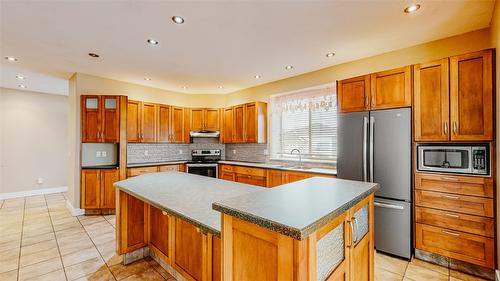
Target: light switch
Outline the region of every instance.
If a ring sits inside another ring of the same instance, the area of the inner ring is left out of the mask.
[[[232,150],[232,153],[235,154],[236,154],[236,150]]]
[[[269,150],[268,149],[264,149],[264,152],[263,150],[264,155],[267,155],[265,156],[269,155]]]
[[[102,157],[107,157],[107,152],[106,151],[102,151]]]

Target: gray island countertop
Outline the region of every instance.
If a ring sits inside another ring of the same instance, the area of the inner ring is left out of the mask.
[[[218,201],[237,196],[262,190],[265,188],[250,185],[190,174],[178,172],[161,172],[141,175],[117,182],[114,185],[119,189],[168,213],[181,218],[205,231],[212,233],[216,235],[220,235],[221,224],[220,213],[212,209],[212,203]]]
[[[302,240],[368,196],[379,188],[378,183],[372,183],[329,178],[315,177],[269,189],[215,202],[213,208],[221,212],[258,225],[291,237],[298,240]]]
[[[114,183],[117,188],[138,198],[166,212],[179,217],[206,231],[220,236],[221,223],[220,212],[230,215],[289,236],[300,241],[378,189],[379,184],[328,178],[315,177],[273,188],[265,188],[186,173],[174,172],[162,172],[142,175]]]

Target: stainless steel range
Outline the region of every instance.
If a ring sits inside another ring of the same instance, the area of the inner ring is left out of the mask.
[[[186,166],[187,166],[187,171],[188,173],[217,178],[218,176],[218,161],[221,160],[221,150],[216,149],[214,150],[201,150],[197,149],[192,151],[192,161],[188,162]]]

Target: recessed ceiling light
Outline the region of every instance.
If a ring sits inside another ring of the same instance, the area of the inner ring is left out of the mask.
[[[411,5],[405,8],[404,11],[406,13],[412,13],[417,11],[421,7],[420,4],[411,4]]]
[[[173,16],[172,19],[174,23],[178,24],[182,24],[184,23],[184,19],[180,16]]]
[[[326,56],[327,57],[329,58],[335,56],[335,53],[327,53]]]
[[[292,65],[289,65],[285,66],[286,71],[287,70],[290,70],[294,68]]]
[[[147,42],[152,45],[158,45],[159,43],[160,42],[154,39],[148,39]]]
[[[223,89],[225,87],[221,86],[218,86],[219,89]]]
[[[9,61],[14,62],[18,61],[18,59],[14,57],[13,57],[8,56],[4,58]]]
[[[260,79],[261,77],[261,75],[255,75],[254,78],[256,79]]]
[[[19,84],[18,87],[21,88],[26,88],[26,86],[22,84]]]
[[[95,58],[101,57],[97,54],[95,53],[94,53],[88,53],[89,56]]]
[[[21,75],[16,75],[16,79],[21,80],[25,80],[23,79],[27,78]]]
[[[144,80],[149,81],[151,80],[151,78],[145,77]]]

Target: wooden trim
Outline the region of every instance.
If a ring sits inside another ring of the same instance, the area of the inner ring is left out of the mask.
[[[119,177],[121,181],[127,178],[126,171],[127,173],[127,112],[128,96],[120,96],[119,101],[121,110],[120,111],[120,122],[119,145]]]
[[[222,280],[227,281],[233,281],[233,254],[232,250],[233,238],[233,217],[222,213],[221,220],[221,244],[222,248],[221,252],[222,256]]]

